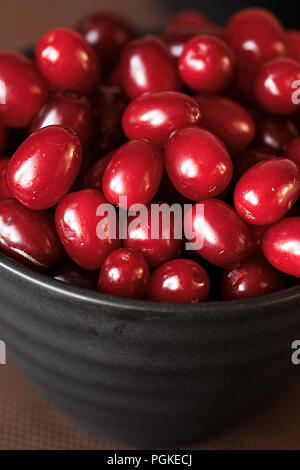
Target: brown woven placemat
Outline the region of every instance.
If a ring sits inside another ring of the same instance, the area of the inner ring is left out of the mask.
[[[47,450],[62,449],[87,450],[91,449],[114,450],[125,449],[125,447],[95,439],[79,428],[69,419],[42,398],[35,390],[17,371],[12,364],[0,366],[0,450]],[[188,449],[283,449],[300,450],[300,408],[299,404],[300,388],[300,379],[298,379],[279,396],[270,402],[254,416],[246,421],[216,437],[205,441],[200,444],[186,447]]]

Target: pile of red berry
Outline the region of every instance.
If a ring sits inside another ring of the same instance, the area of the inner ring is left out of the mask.
[[[215,25],[204,15],[195,11],[185,11],[170,19],[161,35],[140,37],[129,23],[115,15],[99,12],[83,19],[76,30],[57,28],[44,35],[37,43],[34,61],[17,52],[0,51],[0,161],[0,250],[21,262],[52,275],[55,279],[98,290],[103,293],[132,298],[172,302],[200,302],[209,299],[230,300],[255,297],[280,290],[294,284],[300,276],[300,213],[297,203],[300,193],[300,31],[285,31],[277,18],[266,10],[253,8],[236,13],[224,28]],[[153,222],[152,203],[191,208],[182,217],[180,224],[188,228],[188,242],[199,234],[203,243],[194,251],[187,250],[184,238],[175,237],[176,216],[170,218],[170,231],[166,234],[160,220]],[[110,206],[120,214],[130,207],[131,211],[121,232],[99,208]],[[146,223],[135,224],[142,204],[146,215]],[[158,230],[158,237],[153,237],[153,228]]]

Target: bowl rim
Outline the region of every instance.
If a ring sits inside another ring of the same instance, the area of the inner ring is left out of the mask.
[[[280,302],[285,303],[290,300],[300,300],[300,284],[290,288],[274,293],[254,298],[229,301],[216,301],[197,303],[173,303],[155,302],[144,299],[142,300],[124,298],[105,294],[69,284],[53,279],[48,273],[41,273],[9,257],[3,253],[0,253],[0,267],[9,273],[29,282],[36,286],[69,298],[79,300],[84,303],[108,307],[119,310],[125,310],[148,314],[150,313],[171,315],[178,313],[203,314],[208,313],[211,315],[212,311],[218,314],[226,312],[234,313],[245,309],[254,308],[269,307]]]

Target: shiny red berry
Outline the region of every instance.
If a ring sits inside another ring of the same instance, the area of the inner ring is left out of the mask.
[[[96,53],[80,34],[68,28],[58,28],[52,30],[43,36],[39,41],[36,48],[36,60],[40,70],[49,83],[60,90],[77,92],[83,94],[88,94],[95,90],[101,79],[101,65]]]
[[[21,54],[14,52],[2,51],[0,55],[0,120],[5,126],[15,128],[24,128],[28,126],[47,98],[48,88],[46,83],[39,73],[32,61]]]
[[[93,189],[102,192],[102,181],[104,173],[110,161],[112,156],[115,152],[116,151],[111,151],[106,155],[101,158],[93,165],[85,176],[84,179],[84,187],[87,189]]]
[[[0,158],[0,201],[3,200],[13,197],[9,189],[8,188],[6,179],[7,171],[8,166],[10,159],[5,157],[1,157],[3,158]]]
[[[98,285],[98,290],[103,293],[126,298],[141,299],[145,296],[150,278],[150,272],[148,264],[143,255],[136,251],[125,248],[121,248],[114,251],[107,256],[101,268]]]
[[[235,267],[252,256],[254,252],[254,243],[250,229],[247,225],[227,203],[217,199],[208,199],[199,203],[188,212],[185,218],[185,230],[186,236],[191,243],[196,243],[195,250],[200,256],[212,264],[224,269],[230,269]]]
[[[210,285],[210,280],[205,270],[197,263],[193,261],[185,259],[178,259],[166,263],[155,270],[151,278],[149,288],[147,294],[147,298],[152,301],[179,303],[199,303],[205,301],[209,295]]]
[[[295,163],[288,159],[280,158],[268,159],[257,164],[245,173],[237,184],[234,197],[236,210],[243,219],[249,223],[255,225],[268,225],[274,223],[283,217],[289,210],[297,200],[300,195],[300,173]]]
[[[118,15],[113,13],[103,12],[96,12],[82,19],[79,25],[79,30],[86,40],[97,52],[105,68],[110,68],[118,60],[125,45],[130,40],[137,35],[130,23]]]
[[[94,124],[93,111],[91,105],[87,99],[70,92],[56,92],[49,97],[33,120],[30,127],[30,134],[42,128],[52,125],[58,125],[68,127],[74,130],[80,139],[83,146],[86,147],[90,140],[93,132]]]
[[[118,235],[118,218],[113,216],[110,217],[105,210],[107,202],[100,192],[93,190],[83,190],[78,192],[69,194],[63,198],[56,210],[55,218],[57,231],[60,238],[69,256],[80,266],[84,269],[93,271],[100,268],[107,255],[112,251],[120,247],[120,242],[117,237]]]
[[[284,219],[269,228],[264,237],[263,242],[263,248],[264,254],[268,261],[277,269],[285,273],[296,277],[300,277],[300,217],[293,218]]]
[[[125,133],[129,139],[138,139],[145,140],[161,147],[165,144],[170,134],[176,131],[199,123],[201,116],[199,106],[196,100],[187,95],[177,92],[157,92],[140,97],[130,103],[126,109],[123,118],[123,128]]]
[[[253,298],[273,293],[284,289],[288,287],[288,278],[283,274],[274,268],[263,258],[258,257],[245,262],[238,267],[230,271],[224,271],[221,281],[221,286],[222,298],[225,300],[236,300]]]
[[[230,86],[234,78],[235,66],[234,56],[228,45],[220,39],[212,36],[202,35],[194,38],[187,43],[179,59],[179,72],[184,83],[192,90],[198,92],[210,92],[217,93],[222,92]]]
[[[104,195],[110,203],[126,208],[120,200],[119,197],[127,197],[127,207],[136,204],[148,204],[154,197],[159,187],[163,173],[163,159],[161,151],[156,147],[149,143],[137,140],[133,140],[125,144],[115,151],[104,173],[102,182]]]
[[[285,115],[295,112],[299,109],[299,97],[300,71],[300,64],[292,59],[284,57],[280,58],[277,58],[263,64],[256,78],[255,85],[255,92],[257,100],[261,107],[266,111],[272,114]]]
[[[0,250],[9,256],[24,264],[34,268],[40,271],[46,271],[57,262],[61,254],[61,245],[53,223],[45,213],[33,211],[26,208],[14,199],[0,200]]]
[[[210,132],[197,126],[184,129],[173,134],[166,143],[165,150],[165,164],[166,170],[171,181],[179,193],[189,199],[196,201],[210,197],[214,197],[222,193],[229,184],[232,177],[232,162],[228,152],[222,142]]]
[[[10,160],[7,172],[7,183],[10,190],[14,197],[27,207],[36,210],[42,210],[55,206],[71,188],[75,180],[80,168],[82,156],[81,144],[79,139],[73,131],[59,126],[50,126],[39,130],[29,136],[21,145]]]
[[[284,155],[284,150],[286,146],[293,138],[298,137],[299,133],[293,121],[289,119],[276,116],[261,115],[255,117],[256,127],[256,134],[254,144],[256,148],[264,152],[268,152],[282,156]]]
[[[161,212],[158,217],[152,216],[152,204],[148,206],[145,217],[133,216],[129,217],[127,226],[125,230],[125,235],[123,243],[125,247],[141,252],[146,259],[151,267],[156,267],[171,259],[179,256],[181,252],[182,243],[182,219],[178,220],[171,212],[169,219],[164,219]],[[153,204],[160,205],[160,203],[153,203]]]
[[[246,149],[254,139],[255,133],[255,124],[249,112],[241,105],[235,101],[218,95],[198,95],[197,100],[199,104],[201,112],[201,125],[209,130],[219,137],[225,144],[231,153],[236,154]]]
[[[132,41],[126,46],[122,56],[121,67],[122,81],[126,92],[131,99],[136,98],[146,93],[162,91],[180,91],[182,87],[175,60],[171,55],[165,43],[160,38],[152,36],[146,36],[144,38]]]

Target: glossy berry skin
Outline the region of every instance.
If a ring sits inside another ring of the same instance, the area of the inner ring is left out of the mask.
[[[300,137],[299,137],[290,141],[286,147],[284,152],[285,156],[291,159],[295,162],[299,169],[300,171]]]
[[[143,96],[131,102],[126,109],[123,118],[123,129],[126,135],[130,139],[138,139],[145,140],[155,145],[163,147],[170,135],[176,131],[199,123],[201,116],[199,106],[196,100],[187,95],[177,92],[158,92]]]
[[[209,130],[219,137],[225,144],[231,153],[236,154],[246,149],[254,139],[255,133],[255,125],[253,119],[248,111],[240,104],[228,98],[217,95],[198,95],[197,100],[199,104],[201,112],[201,125]]]
[[[151,206],[148,206],[146,220],[141,222],[138,218],[132,216],[128,218],[127,233],[124,239],[123,243],[126,248],[130,248],[141,253],[146,259],[151,268],[159,266],[167,261],[180,255],[182,246],[182,239],[176,238],[175,235],[175,221],[174,216],[171,215],[170,220],[170,226],[163,223],[162,215],[159,218],[159,227],[157,219],[151,217]],[[157,238],[152,236],[155,228],[158,234]]]
[[[101,64],[96,53],[80,34],[68,28],[58,28],[52,30],[43,36],[39,41],[36,48],[36,61],[42,74],[52,86],[60,90],[77,92],[84,95],[90,93],[95,90],[101,79]]]
[[[295,277],[300,278],[300,217],[295,217],[293,218],[286,218],[271,226],[265,234],[263,240],[263,251],[265,256],[271,265],[272,264],[278,270]]]
[[[194,242],[196,236],[203,241],[203,246],[196,251],[199,255],[210,263],[218,267],[225,269],[231,269],[235,267],[252,256],[255,248],[254,243],[250,229],[247,225],[227,203],[217,199],[208,199],[201,202],[195,206],[188,212],[185,218],[185,226],[186,236],[190,242]],[[205,211],[203,217],[201,209]]]
[[[209,295],[210,285],[210,280],[205,270],[197,263],[193,261],[185,259],[178,259],[166,263],[155,270],[151,278],[149,288],[147,294],[147,298],[152,301],[179,303],[199,303],[205,301]]]
[[[150,278],[150,272],[148,264],[143,255],[136,251],[125,248],[121,248],[114,251],[107,256],[101,268],[98,284],[98,290],[105,294],[113,295],[125,298],[141,299],[145,296]]]
[[[249,72],[255,72],[260,65],[265,62],[276,57],[281,56],[285,53],[284,36],[284,31],[282,26],[275,16],[270,12],[261,8],[248,8],[238,12],[230,18],[226,28],[225,34],[226,40],[236,53],[239,64],[241,68]]]
[[[33,120],[30,127],[29,133],[32,133],[42,128],[52,125],[58,125],[71,128],[79,137],[83,146],[86,147],[90,140],[93,132],[94,120],[92,106],[86,98],[69,92],[56,92],[49,97]]]
[[[0,159],[0,201],[3,200],[13,197],[7,185],[6,178],[7,170],[10,159],[5,157],[1,158]]]
[[[118,87],[114,86],[99,86],[92,99],[95,117],[95,121],[94,146],[97,152],[104,154],[124,143],[126,139],[122,129],[122,115],[128,103],[128,101],[122,90]]]
[[[110,68],[118,60],[125,45],[128,41],[136,36],[136,34],[132,26],[124,19],[116,14],[105,12],[97,12],[82,19],[79,25],[79,31],[90,45],[96,50],[105,68]]]
[[[258,103],[264,110],[272,114],[285,115],[295,112],[299,109],[297,88],[299,90],[299,84],[295,88],[295,84],[300,80],[300,64],[292,59],[284,57],[280,58],[277,58],[263,64],[256,78],[255,85],[255,92]]]
[[[295,125],[292,120],[276,116],[261,115],[255,119],[257,129],[254,144],[257,149],[282,156],[284,155],[284,150],[286,146],[293,138],[298,137],[299,133]]]
[[[240,216],[249,223],[255,225],[267,225],[275,223],[285,215],[297,200],[300,195],[300,173],[295,163],[289,159],[281,158],[275,158],[260,162],[245,173],[239,181],[235,189],[234,199],[235,203],[235,207]]]
[[[70,260],[68,259],[61,263],[55,270],[52,278],[63,283],[91,290],[97,290],[98,273],[96,272],[88,271],[81,268]]]
[[[179,59],[179,72],[184,83],[192,90],[198,92],[205,92],[220,93],[227,89],[233,81],[235,70],[235,62],[233,53],[227,44],[220,39],[212,36],[204,35],[200,35],[190,40],[186,45]]]
[[[93,189],[102,192],[102,179],[105,171],[110,161],[112,156],[115,152],[116,151],[111,151],[106,155],[96,162],[84,177],[84,188],[89,189]]]
[[[263,258],[257,257],[245,262],[238,267],[230,271],[224,271],[221,281],[221,286],[222,298],[226,301],[253,298],[277,292],[288,287],[288,278],[283,274],[274,268]]]
[[[171,55],[165,43],[160,38],[152,36],[146,36],[144,38],[132,41],[126,46],[121,58],[121,67],[122,81],[126,92],[130,99],[134,99],[146,93],[162,91],[180,91],[182,87],[175,60]]]
[[[296,30],[291,30],[286,32],[286,55],[291,58],[297,61],[298,62],[300,62],[300,31]]]
[[[45,213],[32,211],[26,208],[14,199],[0,200],[0,251],[24,264],[34,268],[39,271],[46,271],[58,261],[61,254],[61,245],[53,223]]]
[[[142,204],[146,205],[152,200],[156,193],[160,184],[163,173],[163,159],[162,154],[158,147],[143,141],[134,140],[125,144],[115,151],[104,173],[102,181],[104,197],[111,203],[126,208],[119,200],[120,196],[127,196],[127,208],[134,204]]]
[[[80,168],[82,156],[81,144],[79,139],[73,131],[59,126],[50,126],[39,130],[29,136],[21,145],[10,160],[7,172],[7,181],[8,187],[12,194],[17,199],[25,206],[34,210],[44,210],[56,205],[71,188],[75,180]]]
[[[118,235],[109,232],[115,228],[112,225],[114,221],[105,216],[96,216],[100,206],[108,203],[100,192],[93,190],[83,190],[78,192],[69,194],[61,201],[56,210],[55,219],[58,234],[67,252],[73,261],[84,269],[91,271],[99,269],[107,255],[112,251],[120,247],[120,241],[114,235]],[[101,239],[101,232],[106,232],[108,237]],[[115,222],[118,224],[117,217]]]
[[[40,74],[33,62],[21,54],[16,52],[2,51],[0,54],[0,80],[1,84],[0,103],[0,120],[5,126],[15,128],[24,128],[28,126],[46,99],[48,94],[48,87],[45,81]]]
[[[232,162],[227,150],[221,141],[210,132],[200,127],[189,127],[173,134],[169,139],[165,147],[165,166],[168,176],[178,192],[187,198],[196,201],[210,197],[214,197],[222,193],[230,183],[232,176]]]

